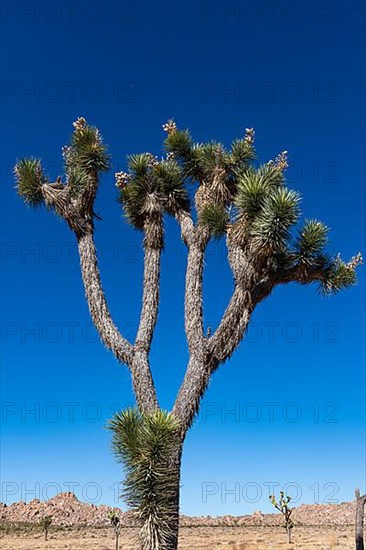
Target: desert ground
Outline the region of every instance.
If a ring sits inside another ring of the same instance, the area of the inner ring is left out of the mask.
[[[286,534],[281,527],[256,526],[252,527],[185,527],[181,528],[179,550],[324,550],[354,550],[354,526],[350,526],[324,526],[320,527],[298,526],[293,529],[293,544],[289,545],[286,539]],[[115,544],[112,530],[106,527],[98,528],[51,528],[47,543],[42,533],[35,529],[29,530],[13,529],[9,526],[3,525],[1,531],[1,538],[0,545],[2,550],[115,550]],[[134,550],[138,548],[136,540],[137,530],[132,528],[123,528],[120,539],[120,550]]]
[[[259,511],[247,516],[207,516],[193,517],[181,515],[180,520],[181,524],[179,546],[179,550],[354,550],[354,533],[355,501],[336,504],[305,504],[293,509],[293,544],[288,544],[281,514],[263,514]],[[58,494],[45,502],[35,499],[29,502],[16,502],[10,505],[0,504],[0,546],[2,550],[115,550],[114,535],[108,515],[113,508],[102,504],[97,506],[80,501],[72,492]],[[114,508],[118,513],[121,523],[120,550],[138,550],[137,540],[138,530],[133,513]],[[40,519],[51,514],[52,523],[46,542],[40,526]]]

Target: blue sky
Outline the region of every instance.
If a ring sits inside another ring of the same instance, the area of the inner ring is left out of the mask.
[[[103,429],[112,412],[133,402],[129,375],[99,343],[85,303],[73,236],[61,221],[46,211],[32,212],[16,196],[11,168],[18,157],[39,155],[52,178],[61,171],[61,147],[68,141],[73,121],[80,115],[100,128],[113,158],[113,169],[103,177],[96,208],[103,220],[97,224],[96,234],[103,282],[113,315],[126,336],[133,336],[140,308],[142,265],[141,238],[124,223],[116,197],[113,173],[124,168],[126,154],[147,151],[160,155],[164,121],[173,116],[181,128],[189,127],[197,140],[218,139],[228,144],[248,127],[255,127],[258,157],[265,162],[286,148],[290,155],[289,183],[302,193],[305,217],[318,217],[332,228],[330,248],[348,258],[364,248],[365,162],[364,2],[179,2],[3,2],[2,7],[2,145],[1,149],[2,297],[2,501],[43,499],[70,488],[84,501],[115,504],[122,472],[110,453],[108,432]],[[255,312],[249,334],[232,359],[213,377],[200,414],[186,441],[182,477],[182,512],[186,514],[243,514],[258,509],[269,512],[268,493],[285,487],[298,503],[352,500],[356,485],[364,489],[365,425],[364,268],[359,269],[360,285],[330,299],[319,297],[315,288],[292,286],[277,289]],[[167,220],[159,324],[153,344],[152,365],[162,407],[171,407],[185,370],[187,355],[183,326],[183,295],[185,250],[174,222]],[[204,284],[206,325],[216,326],[233,288],[222,242],[210,245]]]

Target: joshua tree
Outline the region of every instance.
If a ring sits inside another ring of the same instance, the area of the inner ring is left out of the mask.
[[[166,133],[165,155],[161,160],[149,153],[128,156],[128,171],[115,174],[120,202],[128,222],[142,233],[144,254],[143,292],[141,314],[135,342],[130,342],[121,334],[111,316],[101,282],[94,239],[95,212],[94,205],[101,173],[109,169],[109,157],[99,132],[80,117],[75,123],[70,145],[64,148],[65,176],[49,182],[38,159],[19,160],[15,168],[18,191],[26,203],[34,207],[43,205],[63,218],[76,237],[86,297],[92,318],[103,342],[130,371],[138,408],[142,415],[153,416],[159,406],[149,362],[151,344],[158,315],[161,253],[164,247],[164,217],[170,215],[178,222],[187,251],[185,298],[185,329],[189,353],[188,366],[171,413],[179,427],[175,444],[166,458],[170,473],[174,478],[174,498],[170,498],[169,532],[159,550],[176,550],[178,536],[180,467],[183,442],[197,412],[212,375],[222,363],[229,359],[243,338],[254,310],[277,286],[293,282],[304,284],[318,283],[324,293],[331,294],[356,283],[355,269],[362,260],[359,254],[346,263],[339,256],[331,257],[325,252],[328,230],[324,224],[315,220],[306,221],[296,230],[300,214],[298,193],[287,188],[284,175],[287,164],[287,152],[262,165],[254,164],[254,129],[247,129],[243,137],[234,141],[228,150],[218,142],[195,143],[188,131],[180,131],[171,119],[162,127]],[[228,261],[232,271],[234,283],[233,293],[219,324],[207,333],[204,329],[202,286],[205,255],[210,239],[225,237]]]
[[[294,525],[291,516],[293,510],[288,505],[291,499],[290,495],[285,497],[285,496],[283,491],[280,491],[280,499],[277,503],[275,495],[270,495],[269,498],[274,507],[282,513],[284,518],[284,522],[285,522],[284,526],[286,530],[288,538],[288,543],[291,543],[291,532]]]
[[[117,510],[110,510],[108,516],[111,524],[113,528],[115,534],[115,538],[116,546],[115,545],[116,550],[119,550],[119,537],[122,527],[122,523],[121,525],[120,519],[116,511]]]
[[[40,520],[40,526],[44,532],[45,541],[49,540],[48,539],[48,535],[49,529],[52,523],[52,517],[51,515],[47,515]]]

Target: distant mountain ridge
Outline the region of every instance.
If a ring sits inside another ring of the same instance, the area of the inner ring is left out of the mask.
[[[113,507],[105,505],[95,505],[79,501],[73,492],[60,493],[46,502],[35,499],[27,503],[19,502],[8,505],[0,503],[0,521],[4,523],[38,523],[41,518],[47,515],[52,515],[54,525],[65,526],[83,525],[88,526],[100,526],[109,525],[108,513]],[[308,525],[350,525],[355,523],[355,502],[344,502],[339,504],[304,504],[294,509],[292,516],[295,524]],[[209,526],[282,525],[283,521],[281,514],[264,514],[257,510],[251,515],[235,516],[229,515],[213,517],[209,516],[192,517],[188,516],[181,516],[181,526],[196,526],[200,525]],[[116,507],[123,525],[127,527],[137,526],[133,512],[124,512]]]

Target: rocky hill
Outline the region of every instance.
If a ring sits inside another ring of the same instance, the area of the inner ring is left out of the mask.
[[[67,526],[98,526],[109,525],[108,513],[112,508],[106,505],[95,505],[82,502],[72,493],[61,493],[47,501],[33,500],[28,503],[19,502],[8,505],[0,503],[0,521],[4,523],[38,523],[41,518],[47,515],[52,515],[54,525]],[[346,525],[353,524],[355,519],[355,502],[345,502],[340,504],[314,505],[302,505],[294,509],[292,516],[295,524],[310,525],[314,526],[321,525]],[[194,526],[203,525],[207,526],[274,525],[282,524],[282,518],[280,514],[263,514],[259,510],[251,515],[243,516],[197,517],[181,516],[181,526]],[[127,527],[136,525],[133,512],[123,512],[117,508],[122,524]]]

